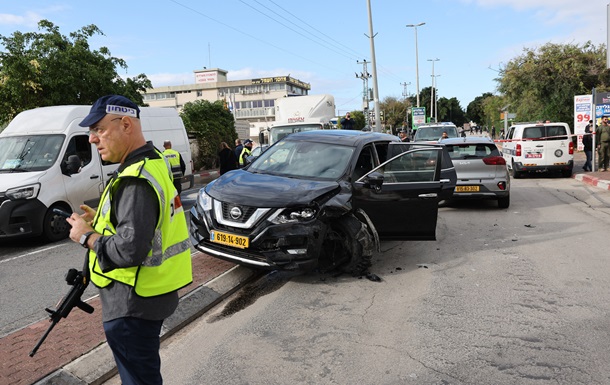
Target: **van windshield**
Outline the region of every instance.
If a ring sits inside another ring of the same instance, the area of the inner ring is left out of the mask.
[[[4,137],[0,138],[0,172],[13,172],[44,171],[51,167],[57,159],[65,138],[64,135],[59,134],[57,135],[42,135],[26,136]]]

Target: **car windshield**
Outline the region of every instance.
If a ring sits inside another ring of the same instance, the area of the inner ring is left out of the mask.
[[[282,139],[290,134],[303,131],[309,131],[322,129],[322,126],[319,124],[300,124],[302,125],[284,126],[276,126],[271,128],[270,139],[270,143],[274,143]]]
[[[480,143],[465,143],[463,144],[450,144],[452,145],[445,144],[446,147],[451,159],[478,159],[483,158],[489,156],[500,156],[500,152],[494,144]]]
[[[415,138],[416,141],[436,141],[440,139],[444,131],[447,133],[448,137],[457,137],[457,132],[456,128],[451,126],[445,127],[440,126],[438,127],[422,127],[418,128]]]
[[[268,149],[257,158],[247,170],[251,172],[277,175],[298,178],[337,180],[345,171],[353,154],[354,148],[335,144],[304,141],[295,141],[285,140]]]
[[[6,137],[0,138],[0,172],[15,172],[38,171],[43,171],[51,167],[55,162],[58,156],[64,140],[64,135],[34,135],[32,136],[26,136]]]

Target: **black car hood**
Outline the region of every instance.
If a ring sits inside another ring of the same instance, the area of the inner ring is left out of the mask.
[[[337,181],[319,181],[290,178],[265,174],[257,174],[241,170],[235,170],[225,174],[208,185],[205,190],[212,198],[225,202],[236,203],[248,206],[259,207],[284,207],[298,205],[307,205],[320,196],[335,189],[340,189]]]

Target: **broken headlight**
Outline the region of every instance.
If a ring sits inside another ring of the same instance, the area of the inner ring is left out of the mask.
[[[271,217],[268,220],[274,224],[292,223],[308,221],[314,218],[317,212],[316,210],[310,207],[303,208],[292,208],[286,209],[277,215]]]
[[[204,189],[201,189],[197,200],[198,205],[200,206],[202,210],[207,211],[208,211],[212,210],[212,206],[213,200],[205,191]]]

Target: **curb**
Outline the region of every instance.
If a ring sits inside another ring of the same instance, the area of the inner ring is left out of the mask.
[[[180,298],[179,304],[174,314],[165,320],[161,332],[161,342],[197,318],[257,276],[256,272],[251,269],[238,265]],[[114,376],[118,373],[112,353],[106,342],[58,370],[37,382],[33,385],[74,385],[101,384]]]
[[[574,173],[573,178],[584,183],[606,190],[610,190],[610,180],[606,180],[591,176],[584,174],[575,174]]]

